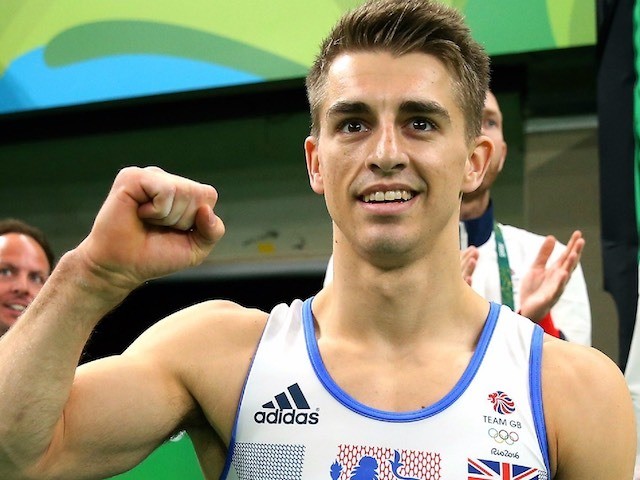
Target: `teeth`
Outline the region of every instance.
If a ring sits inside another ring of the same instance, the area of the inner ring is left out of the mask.
[[[14,310],[22,312],[27,308],[24,305],[12,304],[8,307]]]
[[[369,203],[374,202],[397,201],[405,201],[409,200],[414,197],[411,192],[404,190],[396,190],[394,191],[378,191],[364,196],[363,198],[364,202]]]

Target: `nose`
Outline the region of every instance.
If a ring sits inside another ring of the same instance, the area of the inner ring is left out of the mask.
[[[368,160],[368,165],[369,169],[385,174],[389,174],[404,169],[407,164],[407,156],[403,149],[400,134],[394,125],[391,124],[380,127],[378,131],[378,135],[374,136],[375,146]]]
[[[14,293],[24,294],[25,295],[31,293],[32,289],[32,285],[27,276],[28,275],[16,275],[13,280],[11,288]]]

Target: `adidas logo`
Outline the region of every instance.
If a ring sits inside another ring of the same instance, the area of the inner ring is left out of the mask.
[[[318,423],[319,419],[319,412],[310,412],[311,408],[308,403],[298,384],[296,383],[288,387],[286,391],[282,392],[274,397],[274,401],[270,401],[262,405],[263,410],[257,411],[254,415],[254,421],[259,424],[296,424],[301,425],[305,424],[314,425]]]

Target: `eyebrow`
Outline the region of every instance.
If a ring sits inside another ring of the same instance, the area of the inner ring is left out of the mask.
[[[50,274],[40,269],[34,269],[24,268],[15,264],[11,262],[5,261],[0,261],[0,268],[8,268],[15,271],[26,270],[28,273],[33,274],[33,273],[45,275],[45,276]]]
[[[399,111],[405,114],[416,114],[439,117],[446,122],[451,123],[451,119],[447,110],[437,102],[425,101],[408,100],[401,103]],[[371,114],[372,110],[370,106],[363,102],[355,101],[339,101],[334,104],[327,110],[326,117],[329,118],[333,116],[352,115],[364,115]]]
[[[502,116],[500,111],[493,109],[485,109],[487,108],[483,109],[483,117],[489,117],[502,119]]]
[[[400,106],[400,112],[407,114],[418,114],[430,116],[436,116],[449,123],[451,123],[451,118],[448,111],[440,104],[434,101],[417,101],[412,100],[403,102]]]
[[[347,115],[359,115],[370,114],[372,111],[370,107],[365,103],[363,102],[339,101],[334,104],[327,110],[326,117],[338,116]]]

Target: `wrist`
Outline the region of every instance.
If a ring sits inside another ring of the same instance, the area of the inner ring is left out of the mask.
[[[527,316],[525,312],[524,313],[522,309],[517,312],[521,315],[531,320],[535,323],[539,325],[546,333],[557,338],[564,339],[564,335],[562,333],[555,325],[550,311],[548,311],[542,316],[537,320],[531,317]]]
[[[530,319],[535,323],[540,323],[550,312],[550,310],[542,310],[542,311],[530,308],[526,305],[521,307],[520,311],[518,313],[523,316]]]
[[[105,313],[124,300],[138,285],[123,275],[100,266],[91,260],[79,247],[64,254],[61,258],[49,281],[62,282],[68,283],[72,288],[80,290],[81,295],[89,296],[98,303],[104,303],[106,309]]]
[[[555,325],[552,317],[550,311],[538,323],[543,329],[546,333],[554,337],[563,339],[564,337],[562,333]]]

